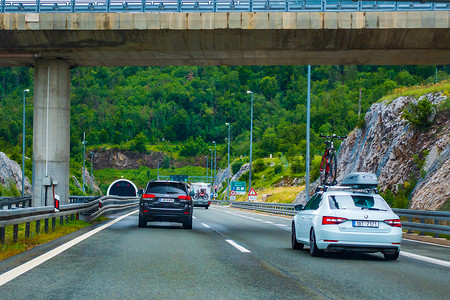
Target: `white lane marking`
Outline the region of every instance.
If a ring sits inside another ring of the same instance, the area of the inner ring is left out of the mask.
[[[448,261],[441,260],[424,256],[408,252],[402,251],[400,251],[400,255],[414,259],[419,260],[426,262],[427,262],[450,268],[450,262]]]
[[[284,220],[292,220],[293,216],[282,217],[274,215],[264,215],[268,217],[276,218]],[[222,209],[212,208],[214,210],[221,211],[226,213],[230,213]],[[228,208],[231,210],[236,210],[233,208]],[[255,213],[254,211],[254,214],[260,215],[262,214]]]
[[[268,221],[263,221],[265,220],[261,221],[267,224],[274,224],[274,222]]]
[[[241,252],[246,253],[250,253],[250,251],[242,246],[238,244],[232,240],[226,240],[226,242],[227,242],[236,248]]]
[[[450,246],[438,244],[422,241],[415,240],[411,239],[403,238],[403,240],[407,240],[408,241],[420,243],[436,246],[450,248]]]
[[[95,229],[84,234],[66,243],[23,264],[11,270],[0,275],[0,286],[1,286],[21,275],[27,272],[43,263],[52,258],[60,254],[75,245],[79,243],[97,233],[103,230],[127,217],[139,211],[135,210],[112,221]]]
[[[202,223],[201,222],[202,226],[203,226],[207,228],[211,228],[208,224]]]
[[[194,215],[193,218],[193,219],[197,219]]]
[[[288,227],[288,225],[280,224],[274,224],[275,226],[284,227]]]

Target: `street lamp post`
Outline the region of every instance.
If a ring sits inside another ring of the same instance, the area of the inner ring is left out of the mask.
[[[217,174],[216,169],[216,143],[215,141],[211,142],[214,144],[214,186],[216,183],[216,178]]]
[[[211,173],[210,177],[210,181],[208,182],[212,182],[213,176],[213,151],[211,148],[209,149],[211,154],[210,163],[210,169],[211,167],[210,175]]]
[[[92,196],[93,194],[93,185],[92,187],[93,183],[93,156],[94,152],[92,151],[90,152],[91,156],[91,181],[90,179],[91,188]]]
[[[22,197],[24,197],[24,192],[25,174],[25,109],[26,103],[25,94],[30,91],[29,89],[25,89],[24,91],[23,89],[23,143],[22,148],[23,152],[22,159]]]
[[[229,197],[230,179],[230,123],[226,123],[224,124],[228,126],[228,141],[227,139],[228,145],[228,170],[227,175],[228,179],[227,192],[227,199],[229,202]]]
[[[249,192],[250,194],[251,186],[252,166],[252,134],[253,124],[252,126],[253,120],[253,92],[251,91],[247,91],[247,94],[251,94],[251,121],[250,141],[250,153],[249,158],[250,162],[249,171]]]
[[[205,158],[206,156],[206,183],[208,180],[208,169],[209,171],[208,164],[208,157],[206,154]]]
[[[85,191],[85,180],[84,176],[85,172],[85,143],[86,145],[85,136],[85,131],[83,134],[83,169],[82,180],[83,184],[82,188],[83,194]]]

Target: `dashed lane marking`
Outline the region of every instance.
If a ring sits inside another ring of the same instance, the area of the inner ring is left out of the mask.
[[[203,226],[207,228],[211,228],[212,227],[207,224],[203,223],[201,223],[202,225]]]
[[[226,242],[227,242],[233,246],[241,252],[246,253],[250,253],[250,251],[242,246],[238,244],[232,240],[226,240]]]
[[[416,254],[410,253],[411,252],[400,251],[400,255],[403,256],[414,259],[430,263],[450,268],[450,262],[448,261],[441,260],[424,256]]]

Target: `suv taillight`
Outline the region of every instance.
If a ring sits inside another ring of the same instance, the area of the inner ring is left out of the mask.
[[[191,200],[191,197],[190,196],[186,196],[182,195],[183,196],[178,196],[178,199],[183,200]]]
[[[384,220],[384,222],[393,227],[402,227],[400,219],[391,219],[387,220]]]
[[[347,221],[347,218],[334,217],[330,216],[323,216],[322,221],[322,225],[339,224],[344,222]]]
[[[153,194],[143,194],[142,198],[147,199],[155,198],[155,195]]]

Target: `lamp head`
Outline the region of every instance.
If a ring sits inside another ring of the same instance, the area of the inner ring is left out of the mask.
[[[254,92],[250,91],[247,91],[247,94],[252,94]]]
[[[229,123],[225,123],[225,125],[229,126],[230,124]]]
[[[29,92],[30,90],[29,89],[25,89],[25,90],[22,91],[24,92]]]

